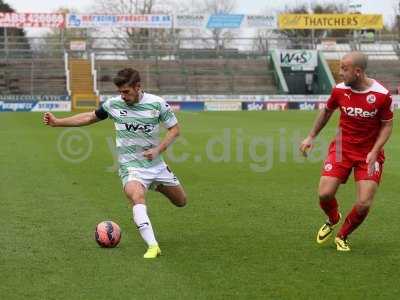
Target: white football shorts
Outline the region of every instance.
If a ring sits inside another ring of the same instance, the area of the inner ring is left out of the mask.
[[[152,189],[154,190],[157,186],[161,184],[167,186],[177,186],[181,184],[178,179],[165,163],[164,161],[159,164],[148,168],[133,168],[135,167],[128,168],[128,172],[124,174],[121,178],[124,187],[128,182],[133,181],[137,181],[141,183],[147,190]]]

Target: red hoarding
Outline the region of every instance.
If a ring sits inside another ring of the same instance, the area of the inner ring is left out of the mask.
[[[48,28],[65,28],[65,19],[64,14],[60,13],[4,13],[0,12],[0,27],[14,27],[21,28],[30,27],[34,27],[41,28],[39,27]]]

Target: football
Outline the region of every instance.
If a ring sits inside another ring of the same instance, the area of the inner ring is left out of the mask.
[[[114,222],[110,221],[104,221],[98,224],[97,225],[95,231],[95,239],[98,244],[102,247],[107,248],[112,248],[118,245],[120,241],[121,237],[121,231],[119,225]]]

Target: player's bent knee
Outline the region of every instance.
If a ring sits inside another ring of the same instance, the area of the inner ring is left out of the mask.
[[[319,200],[322,201],[328,201],[334,198],[334,194],[330,193],[319,193]]]
[[[134,193],[129,193],[128,195],[128,193],[126,194],[128,198],[132,204],[133,205],[140,204],[144,204],[145,202],[145,197],[143,195],[139,195]]]
[[[356,211],[361,214],[368,212],[371,206],[371,203],[367,202],[358,202],[355,206]]]

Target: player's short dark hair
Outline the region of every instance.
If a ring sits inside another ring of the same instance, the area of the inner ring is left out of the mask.
[[[124,85],[133,86],[141,81],[139,72],[136,70],[132,68],[126,68],[119,71],[118,72],[116,77],[114,77],[113,82],[117,87],[120,87]]]

